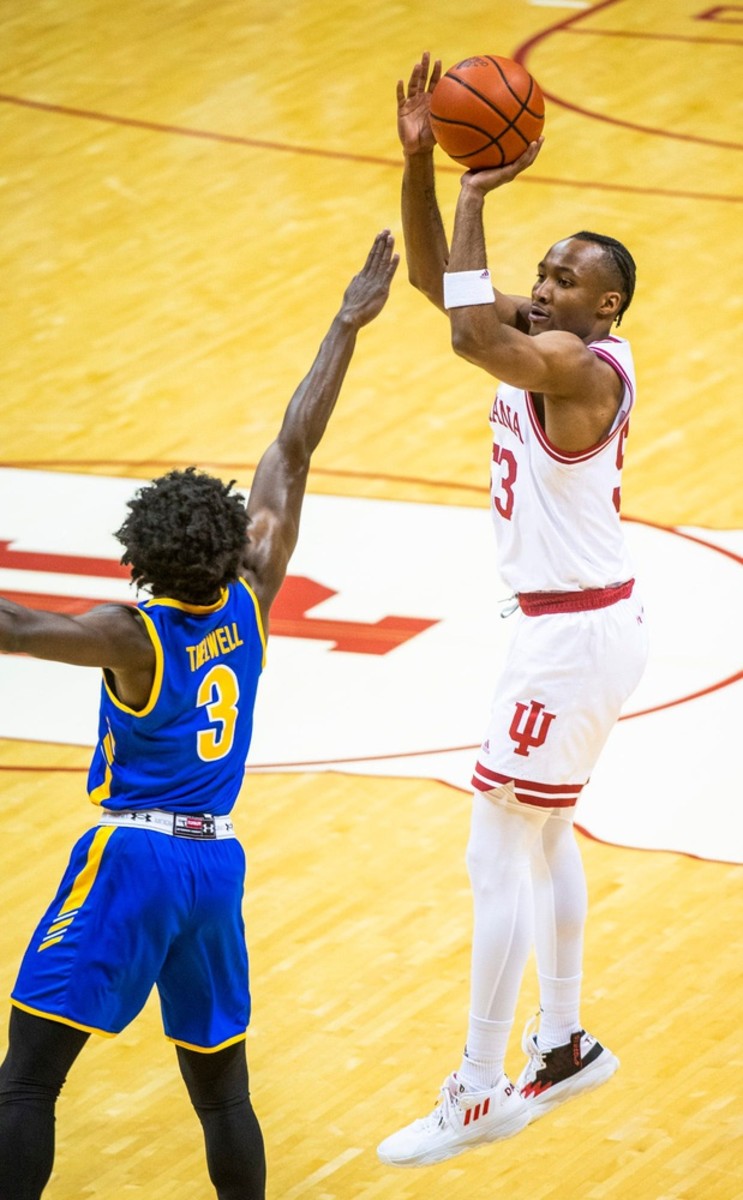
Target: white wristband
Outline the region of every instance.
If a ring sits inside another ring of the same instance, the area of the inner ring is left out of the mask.
[[[457,272],[446,272],[443,276],[444,306],[447,309],[473,305],[491,304],[494,300],[495,296],[488,268]]]

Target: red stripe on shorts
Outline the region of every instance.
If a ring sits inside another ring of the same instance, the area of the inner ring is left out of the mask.
[[[540,783],[530,780],[518,779],[493,771],[478,760],[472,780],[472,786],[477,790],[484,792],[513,783],[517,800],[523,803],[543,807],[571,807],[576,804],[584,784],[565,784],[561,785]]]

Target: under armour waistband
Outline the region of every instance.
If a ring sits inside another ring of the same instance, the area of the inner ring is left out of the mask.
[[[571,592],[546,592],[519,593],[517,598],[521,609],[527,617],[568,612],[575,612],[593,610],[610,606],[631,595],[635,582],[634,578],[624,583],[605,588],[587,589]]]
[[[230,816],[216,816],[204,813],[198,814],[180,813],[157,809],[153,810],[103,810],[98,825],[145,829],[176,837],[199,840],[213,840],[237,837],[232,820]]]

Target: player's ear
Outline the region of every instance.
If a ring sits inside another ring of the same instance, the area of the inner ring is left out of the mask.
[[[622,304],[623,298],[622,293],[615,291],[608,291],[603,294],[600,301],[598,311],[598,315],[602,317],[608,317],[613,321],[617,316]]]

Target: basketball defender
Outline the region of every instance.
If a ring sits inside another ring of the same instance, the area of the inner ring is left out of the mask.
[[[247,956],[241,910],[245,861],[230,815],[242,784],[270,612],[295,546],[310,460],[332,413],[361,329],[384,307],[398,261],[389,232],[376,238],[362,271],[351,281],[311,369],[292,397],[276,439],[260,459],[247,504],[219,480],[191,469],[162,476],[139,491],[118,534],[135,583],[153,594],[136,608],[105,604],[80,617],[33,611],[0,598],[0,650],[103,669],[98,743],[89,773],[89,794],[99,813],[97,824],[76,843],[58,891],[30,941],[13,991],[8,1054],[0,1070],[0,1200],[39,1200],[53,1167],[55,1104],[66,1075],[91,1034],[116,1035],[132,1021],[157,986],[166,1036],[175,1044],[180,1069],[204,1131],[209,1173],[219,1200],[262,1200],[266,1189],[262,1133],[250,1100],[245,1040],[250,1011]]]

